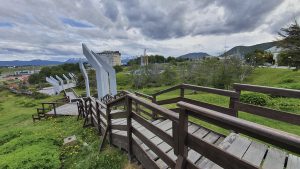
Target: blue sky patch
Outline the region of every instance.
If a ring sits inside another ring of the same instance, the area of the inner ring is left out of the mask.
[[[82,28],[89,28],[94,27],[94,26],[90,24],[84,23],[80,21],[68,18],[61,18],[61,19],[63,23],[73,27]]]
[[[1,22],[0,20],[0,29],[2,27],[6,28],[10,28],[13,27],[13,24],[9,22]]]

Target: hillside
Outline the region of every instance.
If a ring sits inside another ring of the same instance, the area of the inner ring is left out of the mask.
[[[196,53],[190,53],[183,55],[182,55],[177,58],[186,59],[200,59],[207,56],[211,56],[209,54],[202,52],[198,52]]]
[[[276,46],[276,42],[266,42],[268,43],[263,43],[250,46],[238,46],[234,47],[228,51],[221,55],[221,57],[232,55],[236,55],[242,58],[243,57],[247,54],[256,50],[266,50],[274,46]]]
[[[42,60],[35,60],[27,61],[16,60],[12,61],[0,61],[0,66],[28,66],[41,66],[54,65],[63,64],[63,62],[56,61]]]

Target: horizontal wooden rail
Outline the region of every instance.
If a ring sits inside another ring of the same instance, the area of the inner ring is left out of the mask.
[[[112,113],[111,114],[111,119],[113,119],[126,118],[127,116],[127,112],[125,111],[118,111],[120,112]]]
[[[181,97],[174,97],[176,98],[172,98],[159,101],[156,101],[156,104],[160,105],[173,104],[178,102],[181,101]]]
[[[170,91],[174,91],[175,90],[180,89],[181,85],[177,85],[166,89],[153,94],[151,95],[154,96],[155,96],[170,92]]]
[[[263,93],[267,94],[271,94],[271,95],[287,97],[294,98],[300,98],[300,90],[287,89],[281,88],[270,87],[262,86],[255,85],[245,84],[234,83],[233,86],[234,89],[237,90],[242,91],[240,90],[249,91]]]
[[[141,132],[134,128],[132,128],[132,133],[138,138],[154,152],[159,157],[169,166],[172,168],[175,168],[175,162],[165,153],[161,150],[153,143],[142,134]]]
[[[295,153],[300,154],[300,137],[295,135],[278,130],[265,126],[234,117],[215,111],[183,102],[179,102],[177,105],[182,109],[187,111],[189,115],[191,115],[201,119],[215,124],[219,126],[239,132],[272,144]]]
[[[150,131],[154,133],[163,140],[171,146],[174,147],[174,142],[172,138],[172,136],[171,136],[164,131],[152,124],[138,115],[134,113],[132,113],[132,118],[135,120],[144,127],[148,129]]]
[[[156,104],[150,102],[138,97],[133,94],[129,94],[128,97],[130,97],[133,101],[138,103],[139,104],[140,104],[146,108],[150,109],[151,110],[156,112],[154,113],[157,113],[163,116],[164,117],[176,122],[178,122],[179,117],[178,114],[166,108],[160,106]]]
[[[136,94],[137,96],[145,98],[151,100],[153,99],[153,97],[149,95],[143,93],[137,92],[135,92],[135,96]]]
[[[181,84],[182,88],[186,89],[199,91],[221,95],[234,98],[238,98],[239,96],[239,94],[238,93],[234,91],[226,90],[219,89],[206,87],[193,85],[187,84]]]
[[[115,130],[126,131],[127,131],[127,125],[111,125],[111,129]]]
[[[210,109],[223,113],[230,115],[233,115],[233,113],[232,109],[219,106],[208,103],[203,102],[187,98],[182,98],[181,101],[195,105],[209,109]]]
[[[290,113],[286,112],[263,107],[248,104],[239,102],[235,102],[235,105],[239,111],[242,111],[260,116],[272,119],[289,123],[297,125],[300,125],[300,115]]]

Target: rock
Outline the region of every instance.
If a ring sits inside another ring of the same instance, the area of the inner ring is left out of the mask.
[[[64,139],[64,141],[63,145],[70,146],[71,145],[75,145],[77,143],[77,139],[75,135],[71,136],[70,136]]]

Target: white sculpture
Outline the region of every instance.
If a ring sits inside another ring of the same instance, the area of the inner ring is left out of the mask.
[[[108,83],[109,88],[108,89],[110,94],[115,95],[117,94],[117,90],[116,77],[115,69],[110,65],[102,58],[98,55],[92,51],[90,52],[95,56],[98,61],[103,67],[107,73],[109,81],[109,85]]]
[[[107,85],[108,83],[107,80],[103,77],[107,77],[107,73],[104,70],[102,66],[91,52],[86,46],[85,44],[82,44],[83,52],[84,56],[86,57],[88,61],[96,70],[97,89],[98,94],[98,98],[100,99],[104,96],[108,94],[108,89],[107,91],[108,86]]]
[[[65,88],[63,80],[57,75],[56,76],[56,77],[59,81],[61,85],[63,91],[64,89],[65,91]]]
[[[80,68],[80,69],[83,75],[85,81],[86,91],[86,96],[89,97],[90,96],[90,92],[89,81],[88,75],[85,69],[82,61],[81,60],[79,64]]]

